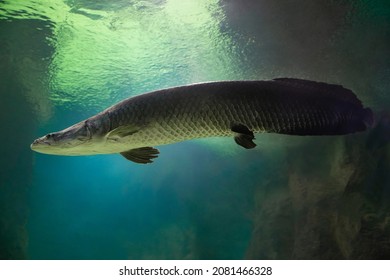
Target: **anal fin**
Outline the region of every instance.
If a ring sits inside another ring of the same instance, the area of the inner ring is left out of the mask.
[[[157,158],[159,153],[159,150],[152,147],[141,147],[143,148],[139,148],[128,150],[130,151],[121,152],[120,154],[127,159],[136,163],[145,164],[154,162],[152,160],[152,159]]]
[[[255,147],[256,147],[256,145],[253,141],[255,138],[253,133],[248,127],[244,125],[239,123],[236,123],[231,126],[231,130],[237,134],[234,137],[235,142],[239,145],[247,149],[251,149]]]

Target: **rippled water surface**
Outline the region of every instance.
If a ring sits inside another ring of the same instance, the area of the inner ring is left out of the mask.
[[[275,259],[304,258],[390,258],[390,161],[389,157],[390,105],[390,6],[388,1],[336,1],[174,0],[126,1],[2,0],[0,4],[0,127],[1,131],[0,216],[0,258],[20,259],[237,259],[248,258]],[[203,139],[159,147],[161,154],[154,164],[142,166],[128,161],[118,155],[79,157],[60,157],[33,153],[29,148],[32,140],[46,133],[59,130],[88,117],[127,97],[158,89],[185,84],[216,80],[270,79],[279,77],[295,77],[340,84],[353,90],[365,104],[375,110],[378,126],[372,130],[355,135],[331,137],[296,137],[276,135],[257,135],[257,148],[249,151],[237,146],[232,139]]]

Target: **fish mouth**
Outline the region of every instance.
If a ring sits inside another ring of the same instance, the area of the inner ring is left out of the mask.
[[[30,146],[31,150],[37,151],[38,150],[47,148],[51,147],[52,143],[44,139],[40,138],[39,138],[35,140],[34,140]]]
[[[62,155],[67,155],[71,153],[73,149],[81,145],[86,142],[72,143],[64,143],[61,141],[57,142],[50,139],[47,139],[47,135],[37,139],[32,142],[30,146],[31,150],[41,153],[45,154]]]

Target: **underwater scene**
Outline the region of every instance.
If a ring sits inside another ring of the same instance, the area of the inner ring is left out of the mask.
[[[276,1],[254,0],[111,0],[0,0],[0,259],[269,259],[390,259],[390,2],[386,0]],[[271,133],[254,134],[256,148],[244,149],[231,137],[206,137],[157,146],[159,154],[150,164],[139,164],[119,154],[72,156],[48,155],[32,151],[30,145],[36,139],[51,132],[59,131],[88,118],[127,98],[148,92],[179,86],[214,81],[271,80],[277,78],[294,78],[340,85],[353,91],[364,106],[372,109],[375,120],[365,131],[340,135],[306,136]]]

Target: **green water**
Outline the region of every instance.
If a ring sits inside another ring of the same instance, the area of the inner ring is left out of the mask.
[[[2,138],[0,148],[0,259],[197,259],[390,258],[390,156],[388,144],[390,127],[387,110],[390,106],[390,6],[387,1],[253,1],[181,0],[119,1],[32,1],[0,1],[0,129]],[[154,164],[143,166],[134,164],[117,155],[81,157],[58,157],[33,153],[29,148],[31,141],[46,133],[59,130],[88,117],[127,97],[166,87],[213,80],[270,79],[277,77],[296,77],[341,84],[353,90],[363,102],[377,113],[379,126],[371,131],[354,135],[331,137],[296,137],[276,135],[257,135],[257,148],[249,151],[242,149],[231,139],[203,139],[159,147],[161,154]]]

